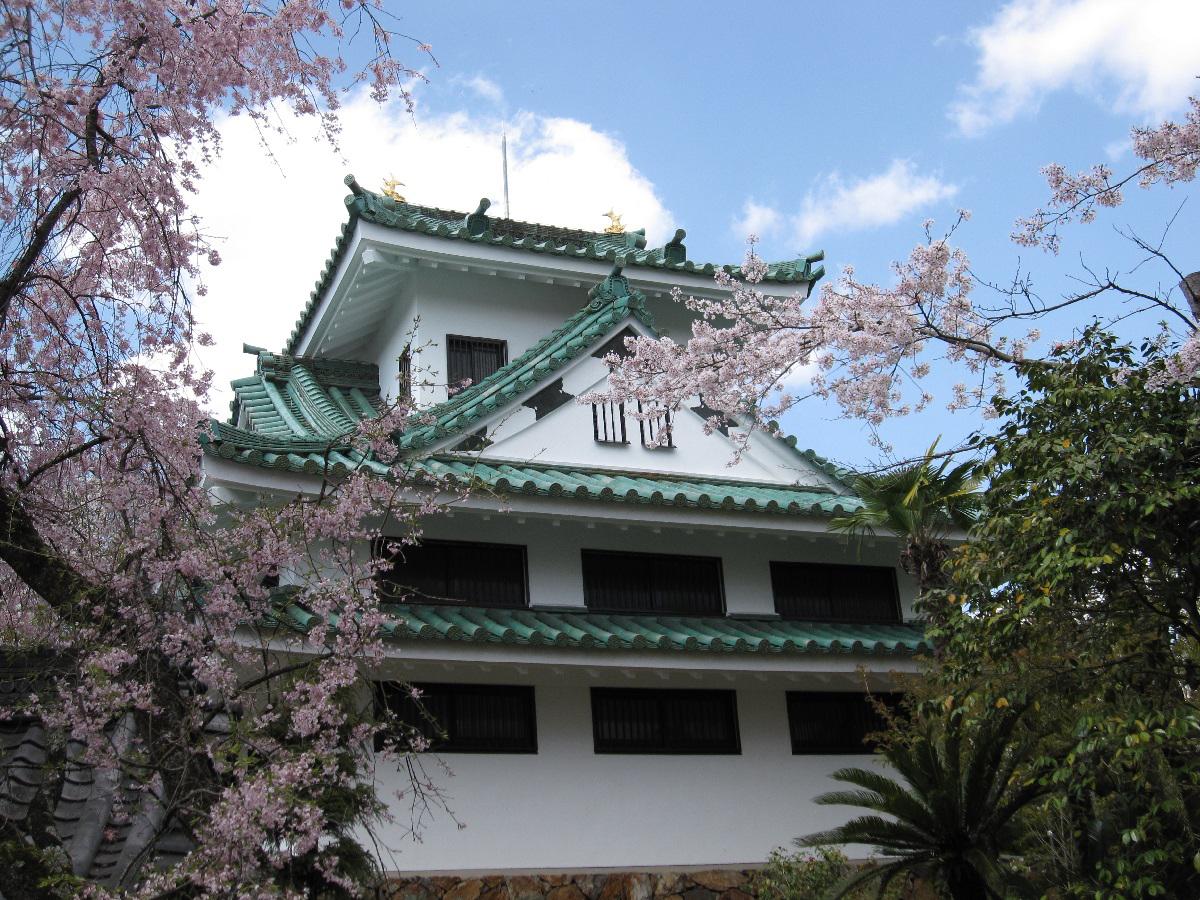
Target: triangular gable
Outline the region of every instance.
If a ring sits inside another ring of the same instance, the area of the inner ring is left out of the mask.
[[[601,469],[628,470],[817,487],[841,491],[845,488],[831,473],[772,434],[759,435],[737,465],[730,465],[737,449],[726,428],[705,434],[705,420],[711,412],[701,407],[678,411],[672,424],[672,447],[655,446],[650,424],[633,414],[634,407],[607,409],[579,403],[577,397],[604,390],[609,372],[603,360],[609,352],[620,351],[629,335],[655,336],[641,296],[616,269],[591,292],[593,301],[550,336],[482,382],[421,413],[427,424],[402,436],[401,448],[478,454],[478,458]],[[620,421],[617,441],[601,441],[601,419],[611,415]]]
[[[592,301],[553,332],[487,378],[461,391],[448,400],[420,411],[414,418],[415,424],[401,435],[398,442],[402,450],[455,449],[457,442],[490,425],[507,410],[552,388],[558,372],[611,338],[627,323],[636,323],[642,333],[653,334],[653,320],[646,310],[643,296],[629,285],[618,265],[611,274],[589,292]]]
[[[670,446],[658,446],[652,437],[654,422],[636,417],[636,404],[595,406],[578,402],[578,397],[605,390],[608,372],[601,358],[589,353],[562,370],[549,388],[500,412],[472,441],[456,449],[474,451],[481,461],[531,461],[545,465],[596,470],[650,472],[673,476],[742,480],[783,485],[802,485],[842,491],[843,487],[810,459],[799,455],[773,435],[757,434],[737,464],[731,465],[737,447],[731,437],[719,430],[705,434],[705,410],[682,409],[672,417]],[[533,403],[548,396],[555,401],[552,409]]]
[[[401,449],[419,457],[446,453],[499,462],[548,464],[599,471],[633,471],[682,477],[806,487],[841,494],[850,493],[842,473],[812,452],[795,450],[795,439],[772,432],[757,435],[737,466],[729,466],[737,447],[725,428],[705,435],[703,423],[709,412],[701,407],[679,411],[672,425],[674,448],[655,447],[631,410],[624,415],[624,443],[597,442],[592,407],[578,403],[578,396],[605,389],[608,371],[603,357],[623,348],[626,336],[655,334],[644,300],[615,266],[611,274],[590,291],[591,301],[552,333],[492,375],[443,402],[415,413],[411,425],[397,439]],[[234,382],[236,398],[230,423],[213,423],[203,441],[209,453],[275,468],[323,471],[332,450],[334,468],[366,463],[355,453],[346,458],[342,437],[352,431],[360,418],[373,416],[379,403],[378,372],[373,364],[290,356],[257,351],[256,375]]]

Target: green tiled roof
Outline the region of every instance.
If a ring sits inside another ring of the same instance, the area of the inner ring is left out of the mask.
[[[296,357],[272,353],[256,348],[246,348],[256,351],[256,374],[232,382],[235,398],[231,403],[231,424],[235,425],[244,418],[247,430],[268,441],[309,441],[324,446],[332,439],[347,433],[363,418],[376,415],[380,397],[377,365],[341,360]]]
[[[360,220],[395,229],[492,246],[502,246],[563,257],[616,262],[623,265],[711,275],[720,267],[738,276],[742,267],[699,263],[687,259],[682,229],[664,247],[647,249],[643,231],[613,234],[529,223],[485,215],[491,201],[483,200],[474,214],[403,203],[362,188],[351,175],[344,179],[353,192],[345,200],[350,217],[343,225],[328,260],[287,343],[285,352],[294,353],[328,288],[348,246],[356,222]],[[823,267],[813,265],[824,258],[820,252],[768,264],[764,281],[780,283],[812,283],[824,275]]]
[[[420,411],[422,423],[406,431],[398,441],[403,450],[423,449],[441,438],[466,432],[478,420],[489,415],[560,368],[588,351],[621,321],[632,315],[653,330],[653,320],[645,308],[643,295],[631,287],[618,266],[615,271],[590,291],[591,301],[551,334],[539,341],[518,357],[478,383],[469,386],[444,402]]]
[[[801,622],[771,618],[738,618],[600,614],[586,611],[481,608],[469,606],[398,604],[384,608],[388,618],[383,627],[389,637],[397,640],[450,641],[485,644],[534,645],[592,649],[684,651],[720,653],[909,655],[930,650],[920,627],[912,624],[869,624]],[[290,603],[280,621],[286,626],[306,630],[313,617],[299,606]]]
[[[418,477],[424,475],[505,496],[522,495],[588,501],[817,517],[836,516],[860,507],[859,498],[814,487],[792,487],[763,482],[690,478],[635,471],[621,472],[537,464],[511,463],[445,455],[412,461],[412,472]],[[206,451],[222,458],[279,471],[339,477],[363,466],[379,474],[386,474],[386,466],[350,450],[327,445],[286,450],[243,445],[231,428],[217,425],[212,436],[204,439]]]
[[[482,459],[443,457],[421,461],[422,469],[433,476],[491,490],[502,495],[518,494],[623,503],[735,511],[820,516],[839,515],[860,507],[861,501],[856,497],[813,487],[718,479],[696,479],[655,473],[609,471],[517,463],[511,464]]]
[[[419,412],[396,440],[401,449],[410,453],[412,472],[504,495],[518,494],[597,501],[810,516],[838,515],[861,505],[846,484],[846,473],[811,451],[795,450],[795,438],[772,434],[829,477],[843,490],[718,478],[692,478],[649,472],[603,470],[495,460],[451,453],[423,455],[433,443],[477,430],[479,421],[544,382],[550,382],[554,372],[591,350],[630,315],[652,328],[641,296],[615,266],[614,272],[593,289],[591,302],[554,332],[480,383],[470,386],[447,401]],[[230,422],[213,422],[201,440],[207,453],[237,462],[287,472],[340,477],[362,467],[384,475],[389,467],[352,449],[348,436],[361,417],[374,415],[379,402],[378,373],[374,364],[281,355],[248,347],[257,354],[256,374],[234,382],[235,395]]]

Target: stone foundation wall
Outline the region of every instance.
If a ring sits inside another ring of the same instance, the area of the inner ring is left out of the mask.
[[[391,900],[751,900],[755,896],[750,883],[755,870],[722,869],[691,872],[668,872],[531,875],[483,875],[475,877],[435,877],[397,878]]]

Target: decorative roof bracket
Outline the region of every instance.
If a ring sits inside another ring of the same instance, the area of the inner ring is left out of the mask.
[[[481,198],[475,211],[467,216],[465,220],[465,226],[469,235],[473,237],[479,237],[488,234],[491,229],[490,220],[486,213],[492,203],[487,197]]]
[[[686,236],[686,230],[679,228],[670,242],[663,247],[663,260],[669,264],[683,264],[686,260],[686,248],[683,241]]]

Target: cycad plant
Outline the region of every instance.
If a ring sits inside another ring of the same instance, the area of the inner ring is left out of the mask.
[[[817,796],[818,804],[855,806],[870,811],[837,828],[802,838],[798,843],[813,847],[834,844],[869,845],[885,858],[880,864],[862,867],[834,888],[829,897],[838,898],[875,879],[881,892],[898,879],[913,874],[939,883],[954,900],[998,900],[1029,895],[1030,889],[1013,866],[1023,833],[1018,815],[1045,792],[1029,771],[1036,740],[1023,729],[1021,712],[1011,707],[997,708],[994,702],[972,720],[962,710],[916,713],[910,728],[886,747],[882,754],[899,778],[860,768],[844,768],[831,777],[854,787]]]
[[[890,532],[906,541],[900,560],[904,569],[917,580],[921,594],[944,583],[943,565],[948,554],[947,536],[952,529],[966,530],[972,525],[981,505],[980,482],[975,475],[976,463],[969,461],[952,466],[950,456],[935,462],[936,440],[920,461],[882,473],[857,475],[850,486],[864,503],[859,509],[830,521],[830,528],[861,537],[882,530]]]

